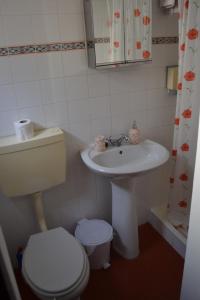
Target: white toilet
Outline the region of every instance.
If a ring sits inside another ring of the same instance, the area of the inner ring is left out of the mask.
[[[76,299],[82,293],[88,281],[89,275],[89,266],[87,257],[84,250],[71,234],[70,234],[63,228],[59,227],[45,232],[32,235],[29,240],[23,256],[22,271],[24,277],[26,281],[32,289],[35,294],[41,299],[61,299],[59,300]]]
[[[48,231],[43,212],[41,192],[65,181],[66,157],[65,151],[64,134],[59,128],[52,128],[42,130],[36,133],[34,137],[20,143],[15,136],[0,139],[0,189],[7,197],[12,197],[32,194],[34,200],[37,219],[42,232],[30,236],[27,246],[24,252],[22,264],[22,272],[25,279],[33,291],[40,299],[59,300],[78,299],[86,286],[89,278],[89,264],[87,256],[84,250],[78,241],[69,233],[63,228],[59,227]]]

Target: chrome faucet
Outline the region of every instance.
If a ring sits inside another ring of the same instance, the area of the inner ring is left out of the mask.
[[[127,143],[128,145],[129,141],[129,137],[127,135],[123,134],[121,134],[119,138],[113,138],[111,135],[110,137],[106,139],[106,144],[107,142],[108,146],[116,146],[118,147],[125,143]]]

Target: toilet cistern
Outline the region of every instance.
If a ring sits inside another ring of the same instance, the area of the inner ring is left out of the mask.
[[[39,225],[42,232],[31,235],[26,246],[23,253],[22,268],[22,273],[24,278],[33,291],[41,300],[45,299],[50,300],[54,299],[59,300],[77,300],[85,288],[89,278],[89,264],[87,256],[84,250],[76,239],[66,230],[60,227],[49,230],[47,228],[42,205],[42,191],[43,191],[62,183],[65,181],[66,160],[66,151],[64,138],[64,134],[60,128],[50,128],[36,132],[34,138],[20,142],[13,136],[0,139],[0,188],[7,197],[12,197],[28,195],[32,195],[34,200],[36,217]]]
[[[41,230],[43,231],[47,230],[46,222],[43,211],[42,200],[42,192],[48,189],[64,182],[65,181],[66,165],[66,155],[64,138],[64,134],[62,130],[58,128],[49,128],[38,131],[36,131],[34,137],[24,141],[19,141],[16,136],[10,136],[0,139],[0,189],[6,196],[11,197],[30,195],[33,197],[35,206],[36,217]]]

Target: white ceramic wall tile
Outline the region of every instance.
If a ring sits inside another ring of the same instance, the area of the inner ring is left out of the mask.
[[[177,15],[173,14],[174,15],[166,14],[164,16],[164,13],[160,11],[160,13],[156,15],[156,17],[153,16],[153,20],[152,27],[153,36],[170,36],[177,35],[178,33],[178,19]]]
[[[152,48],[152,65],[153,67],[156,66],[164,67],[172,65],[177,65],[178,63],[178,45],[176,44],[168,44],[167,46],[165,45],[159,44],[157,45],[153,45]]]
[[[67,76],[73,76],[87,74],[88,70],[88,65],[86,51],[84,50],[78,50],[74,51],[70,51],[64,52],[62,54],[63,65],[64,71],[64,75]]]
[[[58,9],[59,13],[70,14],[75,14],[82,13],[83,9],[83,4],[82,0],[72,0],[74,1],[66,0],[57,0],[58,2]]]
[[[8,84],[12,82],[12,74],[11,70],[10,61],[8,57],[0,57],[0,84]]]
[[[10,62],[12,71],[13,81],[16,82],[22,82],[36,80],[38,79],[38,75],[36,65],[36,56],[32,55],[16,55],[18,56],[13,56],[9,57]]]
[[[147,127],[149,128],[153,127],[157,127],[161,126],[170,125],[174,123],[175,111],[175,106],[170,106],[168,107],[164,107],[152,109],[147,111]]]
[[[17,108],[16,99],[14,91],[14,87],[11,85],[0,85],[0,111],[8,110],[11,109],[15,109]]]
[[[151,128],[148,128],[148,135],[147,133],[148,138],[153,140],[161,144],[166,147],[169,151],[172,149],[173,139],[174,126],[173,125],[169,125],[167,126],[159,126]]]
[[[67,106],[66,102],[57,102],[59,103],[54,103],[46,105],[43,106],[44,113],[46,124],[47,127],[56,126],[60,125],[58,124],[66,123],[67,121]]]
[[[0,0],[0,15],[2,15],[2,6],[3,2],[2,4],[3,0]]]
[[[56,102],[65,101],[67,96],[66,97],[65,84],[65,80],[62,78],[56,78],[54,79],[50,79],[42,80],[40,81],[41,91],[42,100],[43,104],[53,103]]]
[[[35,81],[31,82],[21,83],[14,85],[16,97],[17,99],[17,104],[18,108],[22,108],[29,107],[37,106],[41,104],[41,99],[40,86],[38,81]]]
[[[30,0],[14,0],[16,1],[10,0],[2,0],[2,5],[1,10],[3,15],[25,15],[30,13],[31,11]]]
[[[59,23],[61,38],[62,41],[82,41],[85,39],[84,28],[84,24],[83,15],[81,14],[59,14],[58,19],[59,17]]]
[[[3,18],[3,22],[4,30],[5,34],[6,44],[10,46],[22,45],[31,44],[33,41],[33,31],[32,24],[30,16],[4,16]]]
[[[104,135],[105,137],[109,137],[111,134],[111,118],[109,117],[100,117],[97,119],[92,119],[91,122],[90,140],[90,142],[94,142],[95,137],[98,135]]]
[[[138,128],[142,131],[142,129],[146,127],[146,111],[144,110],[140,110],[142,111],[134,111],[133,113],[129,113],[113,114],[112,117],[112,126],[111,131],[112,129],[112,135],[116,135],[123,134],[121,133],[127,134],[129,129],[132,127],[133,121],[136,121],[137,123]]]
[[[166,68],[158,67],[152,68],[154,67],[146,69],[146,88],[149,89],[154,89],[165,88],[166,84]]]
[[[56,42],[60,41],[59,27],[58,24],[58,18],[56,14],[49,14],[47,15],[33,15],[32,18],[33,38],[33,42],[36,43],[41,43]]]
[[[68,97],[69,100],[88,99],[88,81],[87,76],[72,76],[74,77],[69,77],[65,80]]]
[[[54,14],[58,12],[57,1],[55,0],[27,0],[30,1],[30,10],[31,14]]]
[[[87,144],[91,142],[91,124],[89,120],[85,120],[85,121],[78,122],[80,121],[75,122],[71,121],[70,124],[70,130],[71,134],[77,138],[82,142],[85,144]]]
[[[130,92],[137,91],[141,90],[141,91],[145,90],[146,86],[146,69],[143,69],[135,66],[129,70],[124,70],[116,72],[110,72],[110,82],[111,94],[116,94],[120,92]]]
[[[41,79],[54,78],[63,76],[63,69],[61,57],[61,53],[57,52],[53,53],[40,54],[36,55],[35,58],[37,66],[38,78]]]
[[[10,110],[8,111],[0,112],[0,136],[5,136],[14,134],[14,122],[18,120],[18,114],[16,110]]]
[[[109,75],[110,74],[106,72],[102,72],[102,73],[90,75],[88,75],[89,96],[89,97],[93,98],[94,97],[98,97],[105,96],[110,94]]]
[[[146,109],[147,96],[147,92],[143,91],[141,92],[137,92],[112,94],[111,97],[111,113],[113,114],[128,113],[133,112],[136,110],[141,110]]]
[[[18,112],[19,119],[27,119],[27,118],[31,120],[34,124],[34,129],[36,130],[46,126],[45,122],[43,110],[41,106],[35,106],[30,108],[20,109]]]
[[[90,117],[90,112],[89,101],[87,100],[78,100],[76,101],[70,101],[68,105],[69,109],[69,117],[70,123],[73,122],[79,122],[88,121]]]
[[[168,93],[167,89],[155,89],[147,92],[147,109],[150,109],[160,107],[172,106],[176,105],[176,95],[172,95]]]
[[[5,38],[4,25],[3,18],[4,17],[0,16],[0,47],[5,47],[6,43]]]
[[[88,101],[90,116],[92,119],[96,119],[104,117],[109,117],[110,115],[110,97],[108,96],[104,96],[106,97],[100,97],[92,99],[89,99]]]

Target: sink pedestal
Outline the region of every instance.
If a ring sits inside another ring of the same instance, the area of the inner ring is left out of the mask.
[[[126,178],[124,179],[116,179],[111,181],[112,189],[112,226],[116,232],[116,236],[114,238],[113,245],[115,250],[122,256],[127,259],[132,259],[136,258],[139,254],[138,230],[138,226],[136,204],[136,195],[134,185],[134,178]]]

